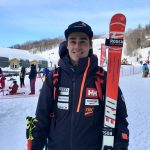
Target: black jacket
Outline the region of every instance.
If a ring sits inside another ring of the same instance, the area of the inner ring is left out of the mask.
[[[48,149],[51,150],[100,150],[102,145],[102,132],[104,116],[104,100],[96,98],[98,97],[95,94],[91,95],[87,93],[91,90],[96,91],[95,78],[95,70],[98,65],[98,60],[93,54],[90,58],[91,62],[90,67],[87,73],[85,82],[82,94],[81,91],[81,84],[83,80],[83,75],[87,65],[88,58],[82,58],[79,62],[78,66],[75,67],[70,64],[70,61],[68,56],[63,57],[59,62],[59,66],[61,67],[61,73],[59,81],[59,91],[56,109],[55,117],[53,118],[50,117],[50,113],[53,112],[54,101],[53,98],[53,93],[52,74],[49,75],[44,84],[41,91],[36,112],[36,117],[38,120],[36,127],[33,133],[34,138],[32,148],[32,150],[42,150],[45,144],[47,137],[48,139]],[[128,124],[126,120],[127,114],[125,103],[122,99],[122,93],[119,87],[118,99],[117,114],[115,137],[115,145],[119,145],[117,150],[122,146],[127,149],[119,149],[122,150],[127,150],[128,144],[128,140],[122,139],[122,133],[128,134],[128,130],[127,128]],[[82,99],[79,113],[77,111],[79,98],[80,92],[82,95]],[[105,76],[105,80],[103,86],[103,94],[105,94],[106,78],[106,73]]]
[[[32,64],[31,67],[31,69],[29,75],[29,79],[31,80],[36,78],[37,73],[36,66]]]

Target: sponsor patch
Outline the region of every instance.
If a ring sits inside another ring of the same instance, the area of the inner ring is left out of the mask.
[[[85,99],[85,105],[88,106],[98,106],[99,104],[99,99]]]
[[[84,112],[84,114],[86,117],[93,116],[94,111],[94,107],[85,107]]]
[[[58,96],[58,101],[63,102],[69,102],[69,97],[67,96]]]
[[[69,95],[69,88],[61,87],[59,87],[60,95]]]
[[[98,98],[98,94],[96,89],[94,88],[86,88],[86,97],[89,98]]]
[[[68,110],[69,108],[69,103],[65,103],[57,102],[57,107],[60,109],[64,110]]]

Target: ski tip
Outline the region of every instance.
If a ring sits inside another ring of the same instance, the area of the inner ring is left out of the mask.
[[[125,18],[125,15],[121,13],[117,13],[115,14],[111,17],[118,16],[124,16]]]
[[[111,20],[119,21],[120,23],[120,21],[125,23],[126,21],[126,16],[125,15],[121,13],[118,13],[113,15]]]
[[[119,13],[114,15],[113,15],[110,22],[110,31],[114,33],[112,34],[115,34],[115,32],[120,32],[124,33],[126,24],[126,18],[124,14]]]

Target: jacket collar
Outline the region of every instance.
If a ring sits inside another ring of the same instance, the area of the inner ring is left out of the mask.
[[[69,55],[66,55],[66,56],[60,59],[58,65],[64,70],[69,73],[72,73],[70,72],[80,74],[84,72],[87,66],[88,61],[88,57],[84,58],[82,58],[80,59],[78,64],[77,66],[73,66],[71,63]],[[98,65],[98,60],[96,56],[92,55],[90,57],[91,62],[89,70],[89,72],[93,71]]]

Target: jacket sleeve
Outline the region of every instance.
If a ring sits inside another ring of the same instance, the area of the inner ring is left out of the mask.
[[[32,150],[43,150],[49,131],[51,119],[50,114],[52,112],[53,108],[53,95],[52,78],[52,74],[50,74],[46,79],[41,90],[37,106],[36,113],[36,119],[38,120],[36,124],[34,125],[36,126],[32,133],[34,140],[33,138],[32,145]]]
[[[128,150],[129,140],[129,136],[128,123],[126,119],[127,117],[127,111],[125,103],[124,97],[120,88],[119,87],[118,94],[117,109],[116,116],[116,120],[115,135],[115,141],[114,146],[115,150]]]

